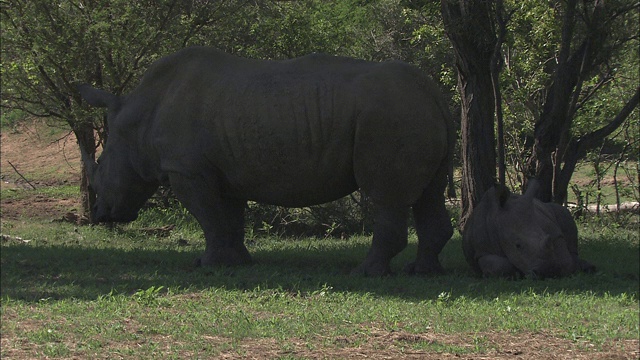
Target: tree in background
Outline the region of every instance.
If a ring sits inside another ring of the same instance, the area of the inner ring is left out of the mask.
[[[622,50],[637,51],[638,42],[638,11],[640,4],[626,1],[606,1],[580,2],[576,0],[549,3],[555,18],[561,20],[551,37],[559,40],[557,47],[548,49],[553,51],[545,64],[545,70],[550,76],[544,88],[542,109],[535,121],[533,146],[526,170],[528,176],[536,177],[541,183],[543,201],[566,202],[568,185],[577,163],[590,150],[601,144],[607,136],[620,127],[639,103],[640,87],[631,88],[617,114],[606,120],[600,128],[590,130],[586,133],[577,133],[573,124],[604,92],[620,74]],[[631,43],[635,44],[635,50],[627,48]],[[591,119],[592,125],[600,119]]]
[[[597,147],[623,121],[631,137],[637,137],[637,123],[630,122],[629,114],[637,103],[638,55],[638,3],[621,0],[581,2],[574,0],[545,2],[504,0],[504,6],[510,15],[504,35],[501,31],[501,18],[496,6],[503,1],[443,0],[439,3],[426,0],[340,0],[329,2],[322,0],[281,1],[277,0],[165,0],[85,2],[74,0],[47,1],[0,0],[1,42],[2,107],[20,109],[72,129],[82,147],[90,153],[109,135],[100,112],[83,105],[75,90],[75,82],[88,82],[117,94],[127,93],[138,81],[144,70],[157,58],[189,45],[211,45],[233,54],[257,58],[282,59],[317,52],[381,61],[395,58],[415,64],[438,80],[446,96],[454,107],[462,107],[463,219],[484,192],[496,180],[496,137],[494,132],[497,104],[504,105],[508,179],[516,189],[530,176],[540,176],[550,199],[562,201],[576,162],[593,146]],[[497,53],[504,38],[503,69],[496,82]],[[454,92],[457,69],[459,92]],[[496,83],[503,100],[497,100]],[[88,192],[85,178],[83,195]]]
[[[33,0],[8,0],[0,2],[2,33],[2,107],[22,110],[34,116],[48,118],[50,122],[65,123],[76,136],[79,146],[92,156],[100,144],[107,140],[108,128],[97,111],[84,106],[76,90],[77,83],[88,82],[115,94],[121,94],[136,84],[141,74],[149,64],[160,56],[185,46],[202,31],[241,8],[247,2],[229,0],[212,3],[197,1],[168,0],[164,1],[124,1],[118,0],[93,2]],[[83,211],[86,215],[90,214],[95,195],[91,193],[83,164],[81,188]]]
[[[463,228],[475,205],[480,202],[483,195],[496,181],[496,146],[494,130],[495,98],[492,83],[492,63],[496,46],[498,42],[494,7],[493,2],[481,0],[449,1],[442,0],[442,11],[446,32],[453,46],[456,57],[456,65],[458,76],[458,87],[461,99],[462,173],[462,210],[459,226]]]
[[[566,201],[568,185],[577,163],[589,150],[597,147],[626,121],[638,103],[638,11],[640,4],[622,1],[564,2],[507,1],[504,6],[508,9],[509,17],[500,9],[503,1],[442,0],[442,13],[446,30],[455,51],[462,110],[462,209],[461,226],[486,189],[495,182],[496,160],[495,127],[494,116],[501,114],[499,92],[491,91],[491,74],[504,92],[511,150],[512,158],[511,165],[516,168],[519,185],[523,186],[529,176],[539,178],[543,188],[543,200],[561,203]],[[506,49],[503,58],[505,70],[498,78],[495,69],[497,61],[490,56],[500,54],[500,37],[504,38]],[[622,97],[614,98],[611,91],[615,85]],[[512,20],[505,24],[506,17]]]
[[[211,45],[239,55],[263,58],[285,58],[317,51],[362,56],[360,37],[353,35],[354,30],[365,28],[371,14],[370,7],[360,6],[356,0],[346,0],[332,4],[323,1],[309,0],[296,2],[235,0],[211,1],[185,0],[113,1],[85,2],[66,0],[55,2],[40,0],[7,0],[0,2],[0,18],[2,29],[1,55],[3,87],[1,107],[22,110],[34,116],[46,118],[52,124],[69,128],[76,136],[79,146],[93,156],[97,148],[108,139],[108,126],[101,115],[103,111],[90,108],[84,105],[76,90],[76,84],[87,82],[117,95],[128,92],[139,80],[145,69],[156,59],[190,45]],[[83,212],[89,216],[95,197],[89,188],[86,173],[83,168],[81,189]]]

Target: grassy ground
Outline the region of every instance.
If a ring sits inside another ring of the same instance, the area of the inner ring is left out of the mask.
[[[51,221],[77,210],[78,156],[58,141],[59,134],[29,129],[2,133],[2,167],[0,271],[0,357],[6,359],[63,358],[111,358],[338,359],[345,358],[408,359],[515,359],[635,359],[639,358],[639,248],[637,215],[628,215],[628,221],[591,220],[580,225],[580,254],[599,268],[598,273],[544,281],[485,279],[474,276],[463,259],[459,234],[452,239],[440,257],[448,274],[435,277],[411,277],[399,272],[417,250],[413,233],[410,246],[392,264],[398,275],[384,278],[350,277],[349,272],[363,259],[371,239],[362,235],[343,239],[281,238],[259,232],[249,233],[247,244],[257,263],[249,267],[214,269],[194,268],[193,261],[203,250],[202,232],[189,216],[179,211],[148,210],[133,224],[111,228]],[[5,161],[11,161],[38,189],[28,191]],[[178,225],[171,231],[151,229],[170,224]],[[48,139],[34,147],[30,138]]]
[[[595,205],[600,197],[601,205],[606,204],[616,204],[617,197],[620,202],[638,202],[639,198],[637,165],[637,161],[631,161],[621,162],[616,170],[615,161],[603,161],[600,165],[601,176],[600,185],[600,189],[598,189],[597,176],[595,169],[592,163],[584,162],[578,165],[573,175],[568,192],[568,201],[574,203],[578,202],[576,191],[580,193],[584,205]],[[616,198],[616,188],[614,185],[617,180],[618,184],[618,193]]]
[[[174,229],[167,237],[151,236],[144,221],[121,227],[82,226],[31,219],[4,220],[1,258],[2,358],[186,358],[347,358],[361,354],[383,358],[510,357],[515,354],[525,358],[636,358],[638,354],[638,236],[633,230],[592,225],[582,226],[582,255],[600,268],[596,274],[541,281],[482,279],[472,275],[462,256],[459,235],[453,238],[441,256],[449,274],[436,277],[413,277],[400,274],[380,279],[349,276],[349,271],[363,259],[369,242],[368,236],[345,239],[282,239],[275,237],[255,237],[248,246],[258,264],[248,267],[216,269],[193,268],[192,261],[203,249],[200,232],[189,227]],[[413,235],[411,245],[393,264],[397,271],[412,258],[416,243]]]

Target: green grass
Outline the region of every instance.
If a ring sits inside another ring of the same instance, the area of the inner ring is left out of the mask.
[[[16,200],[30,198],[39,195],[54,199],[64,199],[78,197],[80,196],[79,188],[78,185],[60,185],[54,186],[38,187],[34,189],[2,188],[0,191],[0,197],[4,200]]]
[[[600,268],[596,274],[579,274],[565,279],[523,280],[482,279],[474,276],[462,257],[459,234],[452,239],[440,256],[448,274],[435,277],[404,276],[399,269],[414,256],[416,238],[412,233],[410,247],[394,260],[395,276],[380,278],[353,277],[348,274],[363,258],[370,241],[366,236],[345,239],[289,239],[255,236],[247,244],[257,264],[238,268],[193,268],[193,259],[203,251],[202,232],[195,226],[180,226],[167,237],[147,236],[140,228],[161,222],[161,215],[148,213],[139,222],[110,229],[100,226],[77,226],[32,220],[3,221],[2,233],[12,235],[1,242],[2,357],[26,358],[45,357],[97,357],[154,358],[215,357],[224,354],[249,355],[256,349],[266,357],[301,358],[297,353],[353,350],[371,347],[372,351],[388,351],[388,345],[375,343],[385,334],[396,351],[424,351],[433,353],[486,354],[499,348],[488,334],[547,334],[593,352],[619,339],[638,339],[638,233],[633,229],[589,224],[581,226],[581,247],[582,255]],[[426,338],[423,334],[435,334],[443,338]],[[461,340],[449,340],[458,335]]]
[[[601,182],[601,189],[598,190],[596,179],[597,175],[592,163],[587,161],[579,163],[572,177],[572,180],[568,189],[568,202],[577,203],[575,189],[580,191],[585,203],[588,199],[589,204],[596,204],[598,193],[601,197],[601,204],[616,204],[616,198],[615,188],[613,184],[615,165],[610,161],[602,162],[600,166],[603,172]],[[638,184],[636,184],[638,176],[636,164],[632,159],[621,163],[617,173],[618,189],[618,194],[621,202],[638,201]]]
[[[3,109],[0,112],[0,127],[3,131],[8,129],[9,130],[13,129],[17,124],[27,118],[27,113],[21,110],[11,110]]]

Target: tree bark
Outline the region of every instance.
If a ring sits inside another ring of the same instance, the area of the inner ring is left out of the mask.
[[[442,0],[442,12],[446,32],[452,43],[456,56],[456,63],[458,74],[458,86],[461,97],[462,109],[461,119],[462,141],[462,210],[459,226],[462,230],[475,205],[480,201],[483,194],[495,184],[496,161],[494,123],[494,111],[495,107],[494,90],[492,84],[491,64],[495,47],[497,42],[495,24],[493,17],[493,2],[480,0],[464,0],[456,1]]]
[[[578,161],[586,156],[587,152],[602,144],[606,137],[620,127],[638,105],[640,101],[640,87],[638,87],[635,93],[627,102],[618,114],[604,127],[582,136],[577,140],[570,143],[564,159],[564,165],[554,181],[554,201],[559,202],[563,201],[567,196],[569,183]]]
[[[547,202],[551,201],[562,204],[566,199],[568,182],[573,171],[571,164],[566,164],[567,157],[576,157],[570,151],[572,123],[578,108],[577,104],[582,90],[582,85],[589,75],[598,65],[598,53],[602,52],[608,30],[602,26],[603,2],[597,0],[589,16],[590,21],[586,22],[587,29],[583,40],[576,42],[575,26],[579,18],[578,0],[568,0],[565,5],[563,19],[560,49],[557,58],[558,63],[553,74],[553,82],[548,92],[540,118],[536,122],[534,130],[534,144],[532,154],[527,166],[527,176],[537,178],[541,186],[541,200]],[[571,48],[577,43],[577,47]]]
[[[94,129],[93,125],[89,122],[82,122],[80,123],[74,123],[73,130],[80,148],[87,152],[92,158],[95,158],[96,144]],[[85,163],[81,162],[82,169],[81,174],[80,192],[81,196],[82,215],[92,220],[92,212],[96,199],[96,195],[92,188],[89,185],[89,180]]]
[[[504,124],[502,106],[502,98],[499,77],[503,64],[502,45],[507,34],[506,25],[511,15],[506,14],[502,0],[496,0],[495,16],[497,25],[497,37],[491,61],[490,70],[491,74],[494,102],[496,120],[497,140],[497,152],[498,174],[499,185],[506,186],[506,165],[505,154],[504,131]]]

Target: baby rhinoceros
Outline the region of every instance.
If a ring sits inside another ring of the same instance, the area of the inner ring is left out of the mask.
[[[487,276],[509,277],[528,276],[534,278],[541,278],[566,276],[579,271],[592,272],[596,270],[592,264],[578,258],[578,233],[576,225],[569,211],[562,206],[554,203],[545,203],[534,197],[540,188],[538,182],[532,179],[524,195],[511,194],[505,186],[495,186],[486,192],[468,220],[463,231],[463,249],[467,261],[477,273]]]

